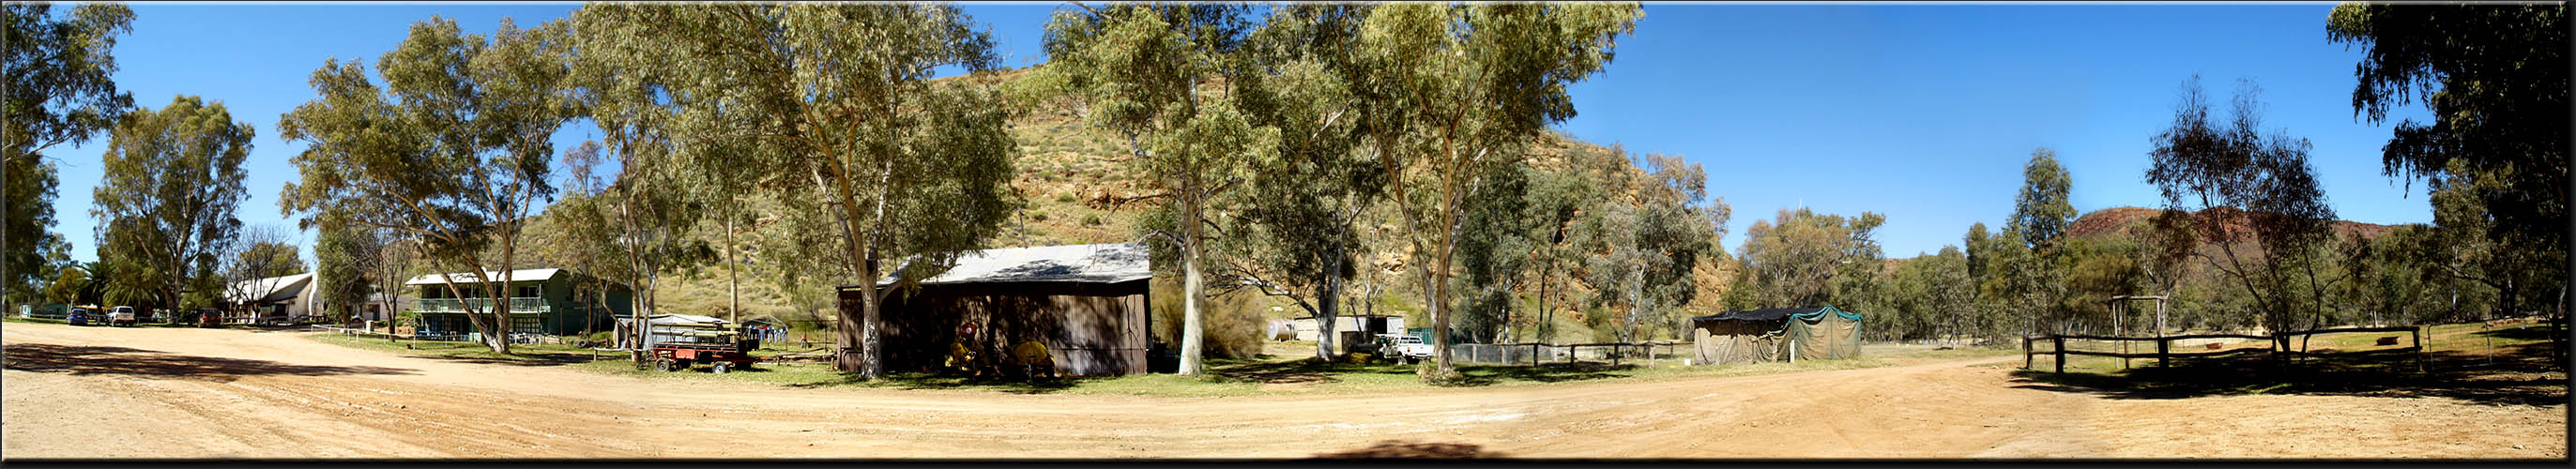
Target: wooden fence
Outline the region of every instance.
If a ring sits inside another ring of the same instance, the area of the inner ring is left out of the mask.
[[[1564,350],[1565,365],[1581,361],[1580,350],[1584,348],[1607,349],[1602,355],[1613,365],[1620,364],[1622,358],[1632,351],[1642,351],[1651,366],[1659,360],[1656,351],[1660,348],[1667,350],[1685,342],[1663,342],[1556,344],[1526,342],[1499,344],[1451,344],[1452,361],[1486,362],[1508,364],[1519,362],[1507,356],[1502,360],[1463,360],[1456,355],[1467,353],[1471,356],[1475,352],[1461,352],[1470,348],[1485,348],[1505,350],[1527,348],[1528,364],[1535,366],[1548,363],[1545,358],[1553,354],[1541,352],[1547,350]]]
[[[2123,337],[2063,334],[2023,337],[2022,346],[2025,356],[2024,370],[2033,367],[2036,354],[2053,354],[2057,373],[2063,373],[2067,355],[2101,356],[2118,358],[2127,359],[2156,358],[2158,366],[2168,366],[2172,358],[2204,358],[2255,352],[2268,352],[2277,356],[2312,356],[2337,354],[2298,351],[2291,348],[2291,340],[2296,337],[2341,333],[2408,332],[2411,346],[2390,350],[2417,353],[2419,370],[2423,368],[2426,358],[2423,343],[2424,325],[2403,326],[2332,328],[2289,332],[2272,335],[2232,334],[2201,334],[2149,337]],[[2172,350],[2172,342],[2180,340],[2237,338],[2269,341],[2269,348],[2241,348],[2208,352],[2179,352]],[[2156,351],[2151,353],[2098,352],[2066,349],[2065,342],[2070,339],[2121,342],[2154,342]],[[2033,350],[2036,342],[2049,342],[2051,349],[2045,352]]]

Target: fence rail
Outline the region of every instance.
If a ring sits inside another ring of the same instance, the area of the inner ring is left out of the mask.
[[[421,312],[465,312],[469,306],[474,310],[488,312],[493,310],[491,298],[468,298],[464,299],[444,298],[424,298],[416,300],[415,307]],[[505,299],[510,313],[543,313],[549,308],[543,298],[531,297],[515,297]]]
[[[1461,362],[1506,364],[1525,363],[1535,366],[1552,362],[1572,364],[1588,359],[1607,362],[1616,365],[1627,359],[1641,355],[1650,365],[1670,356],[1669,347],[1684,344],[1680,342],[1661,342],[1556,344],[1526,342],[1499,344],[1451,344],[1450,350],[1451,360]],[[1587,355],[1584,351],[1588,348],[1595,352]],[[1665,349],[1666,353],[1657,353],[1657,349]]]
[[[2198,334],[2150,337],[2130,337],[2060,334],[2022,337],[2022,346],[2025,356],[2024,370],[2035,366],[2035,357],[2043,354],[2052,355],[2056,373],[2063,373],[2067,355],[2112,357],[2122,359],[2125,368],[2129,359],[2155,358],[2159,367],[2168,366],[2172,358],[2204,358],[2258,352],[2267,352],[2276,356],[2322,356],[2363,353],[2414,352],[2417,356],[2419,372],[2425,367],[2424,325],[2404,326],[2350,327],[2287,332],[2271,335],[2235,334]],[[2290,340],[2324,334],[2372,332],[2407,332],[2410,336],[2409,347],[2352,352],[2314,352],[2291,349]],[[2264,348],[2240,348],[2209,352],[2178,352],[2171,350],[2174,341],[2218,338],[2236,338],[2268,341]],[[2066,349],[2065,341],[2069,339],[2122,342],[2155,342],[2155,352],[2104,352]],[[2035,343],[2048,342],[2051,350],[2039,351],[2034,349]]]

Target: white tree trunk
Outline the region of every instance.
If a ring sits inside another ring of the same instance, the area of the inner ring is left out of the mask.
[[[1185,187],[1182,194],[1183,206],[1182,252],[1184,267],[1184,296],[1183,300],[1184,322],[1182,329],[1182,354],[1178,373],[1184,375],[1195,375],[1201,372],[1204,342],[1202,300],[1203,290],[1197,214],[1198,202],[1189,191],[1195,187]]]

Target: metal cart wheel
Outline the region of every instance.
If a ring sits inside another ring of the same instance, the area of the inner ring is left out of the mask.
[[[673,371],[675,363],[671,360],[662,358],[655,358],[653,366],[656,371],[667,372]]]
[[[717,374],[722,374],[730,372],[731,363],[723,361],[712,362],[711,368],[711,372]]]

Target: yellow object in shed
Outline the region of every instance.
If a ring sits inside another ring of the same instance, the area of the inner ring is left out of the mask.
[[[1051,363],[1051,358],[1047,349],[1041,342],[1030,340],[1019,343],[1013,347],[1013,353],[1021,363],[1028,364]]]

